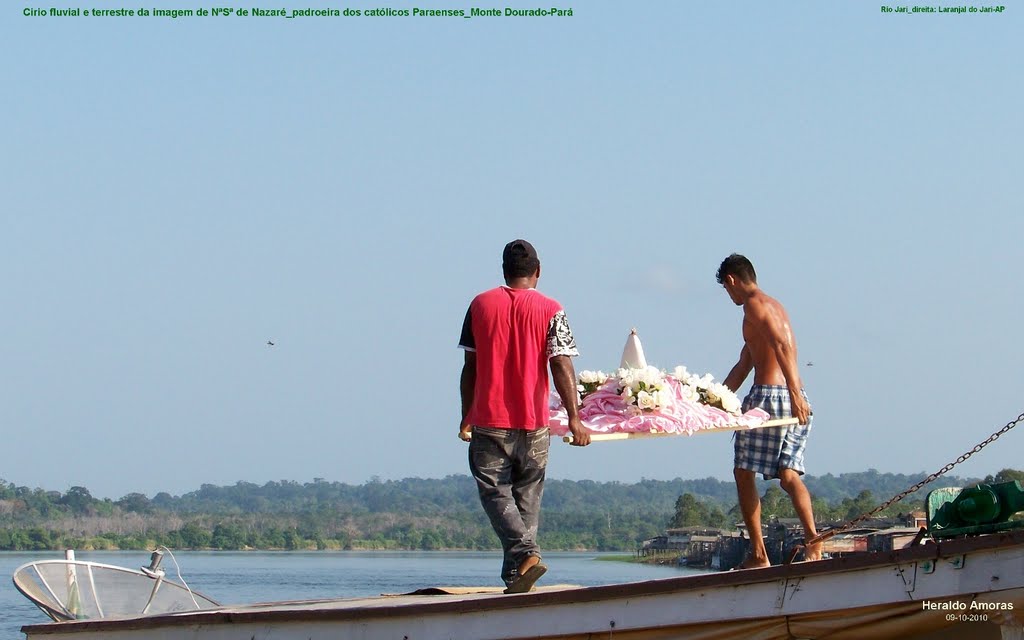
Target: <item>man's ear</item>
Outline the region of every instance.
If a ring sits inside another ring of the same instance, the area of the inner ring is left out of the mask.
[[[535,277],[539,279],[539,278],[541,274],[541,267],[539,263],[537,269],[535,273]]]

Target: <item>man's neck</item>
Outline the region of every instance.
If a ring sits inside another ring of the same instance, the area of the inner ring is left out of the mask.
[[[533,278],[525,277],[520,278],[506,279],[506,287],[513,289],[532,289],[536,287],[536,282]]]
[[[741,293],[743,303],[745,304],[751,300],[761,295],[761,291],[756,283],[751,283],[743,286]]]

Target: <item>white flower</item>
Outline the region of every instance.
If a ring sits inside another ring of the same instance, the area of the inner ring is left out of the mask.
[[[703,376],[698,378],[694,375],[695,380],[688,383],[694,385],[699,389],[708,389],[713,382],[713,378],[712,374],[708,373]]]
[[[676,366],[672,373],[672,377],[681,382],[685,382],[689,377],[690,375],[686,367],[679,365],[681,366]]]
[[[607,375],[600,371],[594,371],[586,370],[581,372],[579,376],[580,382],[584,384],[603,384],[607,379]]]
[[[655,407],[655,401],[653,395],[645,391],[640,391],[637,395],[637,406],[643,410],[653,410]]]
[[[730,392],[729,394],[721,398],[723,410],[733,414],[739,414],[741,411],[742,403],[736,395]]]
[[[635,381],[635,369],[630,369],[621,368],[617,371],[616,375],[621,386],[631,387]]]
[[[633,394],[632,390],[629,386],[625,386],[620,393],[620,397],[628,403],[629,403],[634,394]]]
[[[707,386],[707,390],[715,395],[720,397],[723,391],[729,391],[727,387],[722,384],[717,383],[713,383]]]
[[[653,367],[649,367],[641,369],[620,370],[619,381],[622,386],[630,386],[635,394],[642,390],[650,392],[661,387],[664,383],[664,379],[662,373],[657,369]]]
[[[659,385],[663,380],[663,375],[661,371],[651,365],[641,371],[640,379],[644,381],[649,386]]]
[[[666,391],[662,389],[658,389],[652,394],[655,404],[658,409],[662,409],[670,404],[670,395]]]
[[[680,394],[683,399],[693,403],[697,403],[700,397],[697,388],[689,384],[680,385]]]
[[[741,404],[738,398],[729,388],[722,384],[718,383],[713,383],[708,388],[709,395],[713,395],[717,400],[722,409],[730,413],[739,413]]]

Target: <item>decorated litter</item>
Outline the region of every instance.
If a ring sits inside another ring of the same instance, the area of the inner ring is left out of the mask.
[[[691,435],[700,433],[783,426],[797,423],[796,418],[772,419],[768,413],[757,407],[742,414],[740,401],[734,393],[707,373],[702,375],[689,372],[685,366],[676,366],[670,373],[647,364],[639,337],[634,328],[627,339],[619,368],[610,374],[600,371],[583,371],[578,374],[578,390],[581,398],[580,417],[584,425],[592,434],[592,441],[625,439],[671,435]],[[557,394],[552,394],[549,426],[552,434],[570,441],[567,414]]]

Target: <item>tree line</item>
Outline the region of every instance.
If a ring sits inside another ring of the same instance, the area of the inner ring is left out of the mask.
[[[260,485],[243,481],[229,486],[205,485],[184,495],[130,493],[117,500],[95,498],[86,487],[74,486],[64,492],[35,489],[0,480],[0,550],[113,549],[151,549],[160,544],[177,549],[433,549],[495,550],[497,541],[479,504],[475,486],[470,476],[454,475],[438,479],[371,480],[359,486],[316,479],[312,482],[274,481]],[[549,480],[546,485],[539,543],[550,550],[627,550],[673,526],[701,525],[730,528],[739,520],[734,483],[711,478],[684,480],[643,480],[637,483]],[[868,472],[804,477],[815,499],[815,514],[822,521],[850,519],[926,476]],[[761,483],[764,516],[792,517],[792,505],[777,484]],[[893,513],[920,509],[924,493],[892,506]],[[941,478],[927,488],[968,485],[980,480],[953,477]],[[1024,472],[1006,469],[984,479],[988,482],[1016,479],[1024,481]]]

